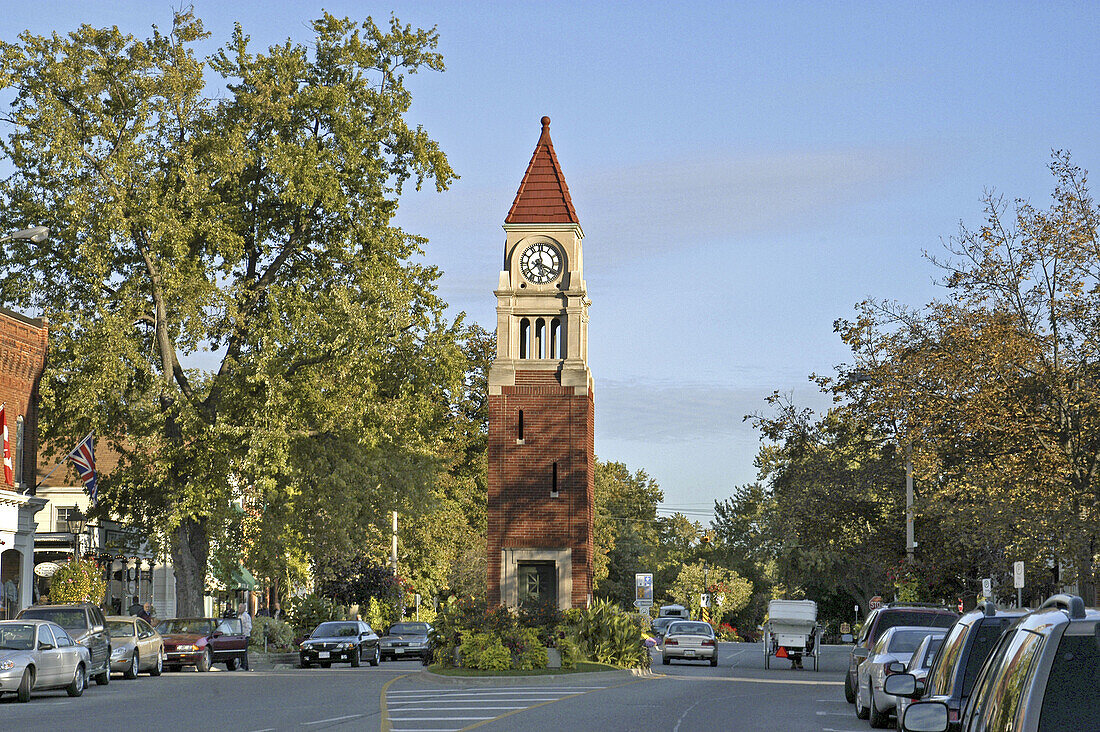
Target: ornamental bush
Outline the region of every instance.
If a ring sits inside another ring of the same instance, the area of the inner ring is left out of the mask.
[[[494,633],[470,633],[465,638],[460,647],[462,662],[463,667],[484,670],[507,670],[512,668],[512,656],[508,649],[504,647],[500,637]]]
[[[102,604],[106,591],[106,584],[101,568],[92,560],[74,559],[61,565],[51,578],[49,596],[52,604],[62,604],[88,602],[98,605]]]
[[[597,662],[627,668],[647,668],[650,660],[640,626],[631,615],[621,610],[618,605],[607,600],[597,600],[589,607],[581,610],[576,614],[577,622],[572,627],[572,636],[588,658]]]
[[[539,634],[535,628],[518,628],[512,631],[505,633],[502,639],[504,645],[509,651],[511,655],[511,668],[520,669],[538,669],[545,668],[548,664],[548,658],[546,648],[540,640]]]
[[[296,650],[295,642],[295,629],[291,624],[278,619],[262,616],[255,616],[253,620],[253,626],[249,641],[250,648],[259,651],[265,650],[265,637],[267,651],[287,652]]]
[[[308,636],[316,626],[325,621],[336,619],[337,615],[337,608],[334,602],[318,595],[311,594],[291,599],[289,610],[290,623],[298,637]]]

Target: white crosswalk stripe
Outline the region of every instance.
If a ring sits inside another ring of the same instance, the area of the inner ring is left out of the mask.
[[[391,732],[456,732],[474,723],[494,719],[502,715],[606,687],[602,686],[518,686],[488,689],[440,689],[402,689],[388,690],[386,694],[387,715]]]

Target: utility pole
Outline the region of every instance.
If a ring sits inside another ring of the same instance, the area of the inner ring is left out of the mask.
[[[906,447],[906,543],[907,560],[911,566],[914,562],[915,547],[914,524],[913,520],[914,514],[914,485],[912,455],[912,442],[907,440]]]

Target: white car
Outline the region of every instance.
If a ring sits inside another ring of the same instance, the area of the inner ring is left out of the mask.
[[[670,624],[661,640],[662,663],[668,666],[673,658],[688,660],[709,660],[711,666],[717,666],[718,662],[717,640],[710,624],[702,621],[677,621]]]
[[[909,662],[905,666],[905,673],[912,674],[917,683],[923,688],[929,670],[937,652],[944,642],[945,636],[935,635],[929,635],[921,643],[913,654]],[[897,729],[901,731],[901,721],[905,709],[913,700],[912,698],[895,696],[896,706]]]
[[[894,662],[903,665],[910,661],[914,652],[924,639],[929,636],[943,638],[948,630],[943,628],[909,626],[896,626],[887,630],[871,648],[867,657],[857,668],[856,716],[861,719],[870,719],[871,727],[884,728],[890,724],[890,717],[896,706],[896,697],[883,691],[883,684],[888,673],[895,673],[887,667]]]
[[[90,656],[88,649],[77,643],[59,626],[51,622],[40,620],[0,620],[0,697],[5,693],[15,693],[20,703],[29,701],[33,691],[52,689],[65,689],[71,697],[79,697],[86,687]]]

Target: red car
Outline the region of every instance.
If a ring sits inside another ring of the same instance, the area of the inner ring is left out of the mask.
[[[167,671],[178,671],[183,665],[194,665],[199,672],[208,671],[215,663],[224,663],[229,671],[234,670],[247,659],[248,638],[244,635],[240,618],[175,618],[162,621],[156,626],[163,638],[166,657],[164,665]]]

